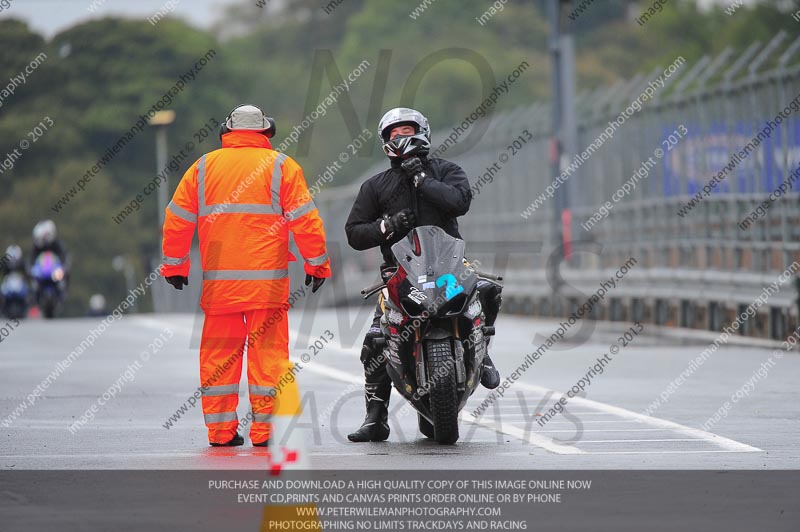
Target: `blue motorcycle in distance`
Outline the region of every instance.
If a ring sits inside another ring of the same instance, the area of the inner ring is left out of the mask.
[[[30,290],[26,279],[23,273],[15,271],[8,274],[4,279],[0,285],[0,298],[2,301],[2,312],[8,319],[19,319],[27,316]]]
[[[36,301],[44,317],[49,319],[54,317],[62,301],[65,290],[65,277],[66,273],[59,257],[54,253],[49,251],[40,254],[36,259],[31,270],[31,276],[34,286]]]

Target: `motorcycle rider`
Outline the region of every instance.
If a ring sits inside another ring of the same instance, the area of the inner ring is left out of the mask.
[[[2,313],[10,317],[15,317],[18,315],[11,313],[9,306],[12,304],[7,298],[15,298],[19,303],[19,297],[25,300],[20,303],[24,306],[18,316],[21,317],[25,315],[27,311],[27,303],[28,294],[27,290],[28,284],[27,274],[23,257],[23,252],[19,245],[12,244],[8,246],[4,254],[0,260],[0,301]],[[11,278],[15,273],[19,276],[17,280]]]
[[[34,264],[39,255],[45,252],[54,252],[59,259],[65,272],[65,282],[68,278],[69,266],[69,256],[66,249],[61,240],[57,238],[57,229],[55,223],[51,220],[42,220],[36,224],[33,230],[33,246],[30,259],[32,264]]]
[[[348,242],[352,248],[361,251],[380,246],[383,257],[381,275],[395,264],[390,247],[416,226],[436,225],[455,238],[460,238],[457,217],[467,213],[472,197],[469,182],[463,170],[452,162],[428,156],[430,148],[430,130],[427,119],[417,110],[406,108],[396,108],[386,112],[379,123],[379,134],[383,143],[383,149],[391,163],[391,168],[374,176],[362,184],[345,226]],[[382,335],[380,327],[381,305],[379,300],[372,324],[365,337],[361,354],[361,361],[365,369],[365,387],[366,417],[362,426],[347,438],[353,442],[384,441],[389,437],[388,406],[392,383],[386,371],[386,357],[372,342]],[[501,301],[499,287],[490,283],[483,283],[478,286],[488,325],[493,325],[499,311]],[[483,364],[480,384],[489,389],[499,386],[500,377],[487,352]]]
[[[9,274],[16,272],[24,273],[25,267],[21,246],[14,244],[7,247],[0,263],[0,279]]]
[[[27,274],[23,256],[22,248],[19,245],[13,244],[7,247],[4,254],[0,260],[0,281],[4,280],[5,278],[14,273],[20,273],[23,277],[27,279]]]

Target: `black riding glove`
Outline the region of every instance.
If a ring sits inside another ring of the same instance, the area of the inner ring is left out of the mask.
[[[313,280],[312,293],[318,292],[316,291],[322,286],[325,281],[325,278],[316,277],[311,275],[307,274],[305,278],[305,286],[309,286]]]
[[[423,168],[421,160],[418,157],[414,156],[404,160],[401,164],[401,166],[408,177],[411,179],[414,186],[418,188],[427,177],[427,175]]]
[[[165,278],[168,283],[178,290],[183,290],[184,285],[188,286],[188,277],[184,276],[171,276]]]
[[[381,222],[380,228],[386,239],[388,240],[393,237],[395,233],[402,235],[404,235],[416,225],[416,215],[409,209],[405,209],[391,216],[385,215]]]

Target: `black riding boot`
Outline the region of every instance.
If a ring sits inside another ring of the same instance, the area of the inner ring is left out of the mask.
[[[373,339],[381,334],[379,325],[374,322],[363,343],[361,360],[365,369],[365,392],[366,416],[363,424],[358,430],[348,435],[348,439],[353,442],[375,442],[384,441],[389,438],[390,430],[388,423],[388,409],[391,390],[391,381],[386,371],[386,359],[381,351],[373,346]]]
[[[492,283],[485,281],[479,281],[478,287],[485,318],[485,322],[487,326],[493,326],[499,313],[502,300],[500,287]],[[490,390],[498,387],[500,383],[500,375],[489,355],[488,349],[490,338],[486,338],[486,343],[487,349],[485,353],[481,374],[481,385]]]
[[[378,442],[387,440],[390,434],[390,428],[388,424],[388,415],[389,393],[382,394],[381,384],[367,384],[365,386],[366,417],[363,424],[358,430],[348,435],[348,439],[352,442]]]

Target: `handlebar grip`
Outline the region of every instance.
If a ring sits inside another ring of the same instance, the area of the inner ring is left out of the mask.
[[[375,291],[384,286],[384,281],[380,281],[376,283],[375,284],[361,290],[361,295],[366,295],[371,293]]]
[[[498,281],[503,281],[503,276],[482,272],[476,270],[476,274],[480,277],[482,277],[486,279]]]

